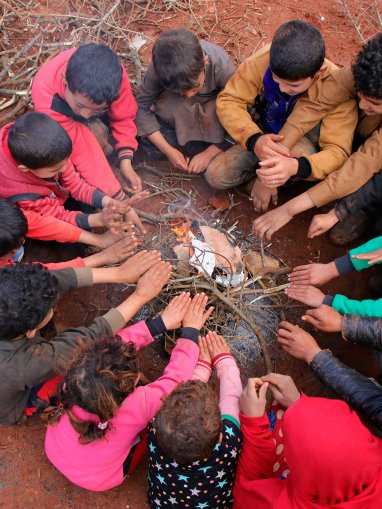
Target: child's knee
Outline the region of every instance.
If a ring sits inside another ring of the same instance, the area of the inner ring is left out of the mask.
[[[205,177],[208,183],[213,187],[217,189],[228,189],[243,183],[252,178],[256,162],[252,158],[250,153],[244,150],[239,145],[235,145],[226,151],[219,154],[211,161],[205,173]]]

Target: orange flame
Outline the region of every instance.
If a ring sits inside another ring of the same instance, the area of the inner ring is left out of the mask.
[[[171,231],[175,234],[177,238],[177,242],[188,245],[190,244],[190,235],[191,231],[189,227],[189,223],[190,222],[186,221],[182,223],[181,224],[177,223],[171,228]]]

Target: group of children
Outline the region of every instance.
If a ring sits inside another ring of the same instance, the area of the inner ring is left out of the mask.
[[[131,162],[138,147],[151,159],[166,157],[174,166],[187,173],[203,173],[210,186],[223,190],[244,183],[258,213],[266,211],[271,200],[276,204],[278,190],[299,180],[321,181],[302,195],[254,220],[254,233],[269,237],[297,213],[347,195],[330,213],[315,217],[308,235],[315,236],[360,210],[368,210],[377,205],[381,165],[379,132],[382,110],[382,76],[373,70],[382,63],[382,35],[377,36],[360,52],[353,67],[340,69],[325,58],[325,42],[317,28],[297,19],[280,25],[270,44],[246,59],[237,69],[225,51],[182,28],[164,32],[154,44],[152,58],[135,101],[126,71],[115,53],[105,45],[89,44],[65,51],[43,65],[34,78],[32,93],[35,109],[2,128],[0,152],[0,381],[0,425],[11,426],[39,412],[48,420],[44,449],[52,464],[72,482],[88,490],[103,491],[121,484],[148,450],[148,501],[151,509],[171,507],[203,509],[244,508],[379,508],[382,494],[382,442],[374,433],[382,430],[381,385],[346,367],[302,328],[282,321],[277,341],[289,353],[308,362],[314,372],[347,402],[308,397],[299,392],[290,376],[272,373],[249,381],[243,391],[239,369],[224,338],[211,331],[201,337],[200,332],[211,313],[206,295],[185,292],[175,297],[158,316],[126,327],[127,322],[149,301],[157,296],[169,279],[172,266],[156,251],[135,251],[145,230],[134,205],[149,196]],[[328,296],[315,287],[353,269],[359,270],[382,260],[381,237],[328,264],[298,266],[289,276],[288,296],[315,308],[307,311],[302,320],[325,332],[342,332],[343,338],[382,351],[380,301],[355,301],[340,295]],[[40,332],[52,317],[54,304],[69,290],[101,283],[135,283],[135,289],[125,300],[89,325],[61,331],[49,342]],[[102,248],[99,253],[61,263],[20,264],[26,237],[63,242],[78,242]],[[179,337],[162,376],[148,385],[140,372],[138,350],[162,339],[168,330],[179,330]],[[220,382],[219,398],[208,382],[214,369]],[[119,165],[122,185],[112,170],[113,165]],[[101,236],[91,230],[99,226],[107,229]],[[274,401],[266,412],[268,390]]]

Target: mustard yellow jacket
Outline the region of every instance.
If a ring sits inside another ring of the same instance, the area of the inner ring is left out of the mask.
[[[243,61],[218,97],[216,103],[217,114],[221,123],[230,135],[245,149],[248,139],[255,134],[263,132],[253,120],[247,109],[254,105],[255,99],[261,90],[263,77],[269,65],[270,44]],[[321,151],[313,155],[303,154],[310,163],[312,171],[309,180],[321,180],[342,166],[351,154],[352,141],[357,121],[357,110],[355,100],[349,97],[321,115],[311,127],[321,122],[319,142]],[[314,79],[313,84],[297,101],[293,111],[293,120],[288,122],[282,131],[289,129],[293,130],[293,136],[285,144],[290,149],[296,142],[308,129],[303,132],[299,132],[299,123],[304,121],[304,112],[298,107],[301,99],[318,101],[321,83],[337,66],[326,59],[327,68],[323,75]],[[298,132],[299,136],[295,137]]]

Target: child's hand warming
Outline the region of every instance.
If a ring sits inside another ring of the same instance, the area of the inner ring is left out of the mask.
[[[125,260],[133,254],[136,247],[141,243],[140,239],[136,238],[134,232],[129,234],[125,234],[123,238],[112,245],[106,248],[98,254],[102,257],[102,265],[112,265],[120,262]]]
[[[140,277],[147,271],[161,260],[161,253],[155,250],[150,251],[141,251],[137,253],[133,256],[126,260],[127,261],[118,268],[119,277],[116,282],[123,283],[132,283],[137,282]]]
[[[311,325],[317,329],[326,332],[341,332],[343,323],[343,316],[339,313],[333,308],[329,306],[323,304],[315,309],[311,309],[307,311],[305,315],[302,316],[302,320]]]
[[[252,229],[254,235],[261,237],[261,238],[266,237],[267,240],[270,240],[273,234],[288,223],[293,217],[288,208],[287,203],[275,209],[274,209],[259,217],[254,221]]]
[[[252,417],[260,417],[264,415],[266,404],[266,395],[269,384],[268,382],[264,382],[259,378],[249,378],[246,386],[243,391],[243,392],[239,401],[240,410],[245,416]]]
[[[352,258],[360,260],[369,260],[368,263],[369,265],[374,264],[378,262],[382,262],[382,248],[381,248],[374,251],[368,253],[358,254],[352,255]]]
[[[200,330],[203,326],[208,318],[211,314],[214,308],[210,307],[206,312],[205,309],[208,301],[208,297],[203,293],[195,295],[182,321],[183,327],[191,327]]]
[[[153,266],[139,278],[135,292],[145,303],[156,297],[161,291],[166,283],[168,282],[172,268],[172,265],[168,262],[160,261]]]
[[[336,224],[337,224],[339,220],[335,212],[335,207],[331,211],[325,214],[318,214],[314,216],[308,230],[307,238],[313,238],[323,234],[331,228]]]
[[[300,394],[293,380],[290,376],[279,374],[273,373],[261,377],[261,381],[269,383],[269,388],[271,391],[274,399],[278,401],[281,405],[287,408],[296,401],[300,398]]]
[[[304,330],[298,326],[285,321],[282,321],[279,326],[277,341],[287,353],[296,358],[305,360],[308,364],[312,361],[316,354],[320,352],[321,350],[314,338]]]
[[[334,261],[326,264],[316,263],[294,267],[293,272],[288,275],[289,281],[301,285],[310,285],[319,286],[326,283],[340,275]]]
[[[169,330],[173,330],[179,328],[186,313],[190,306],[191,302],[190,293],[188,292],[182,292],[181,294],[172,299],[164,310],[161,315],[163,321],[168,331]]]
[[[209,350],[207,340],[204,336],[199,336],[198,342],[199,350],[199,360],[202,361],[209,362],[207,363],[212,364],[212,359]]]
[[[216,333],[217,332],[209,331],[206,337],[208,349],[212,360],[214,360],[216,356],[226,353],[230,354],[230,349],[224,338]]]
[[[296,283],[292,283],[289,288],[285,288],[285,293],[291,298],[309,306],[313,307],[317,307],[324,303],[325,294],[322,291],[315,287],[310,285],[300,285]]]

